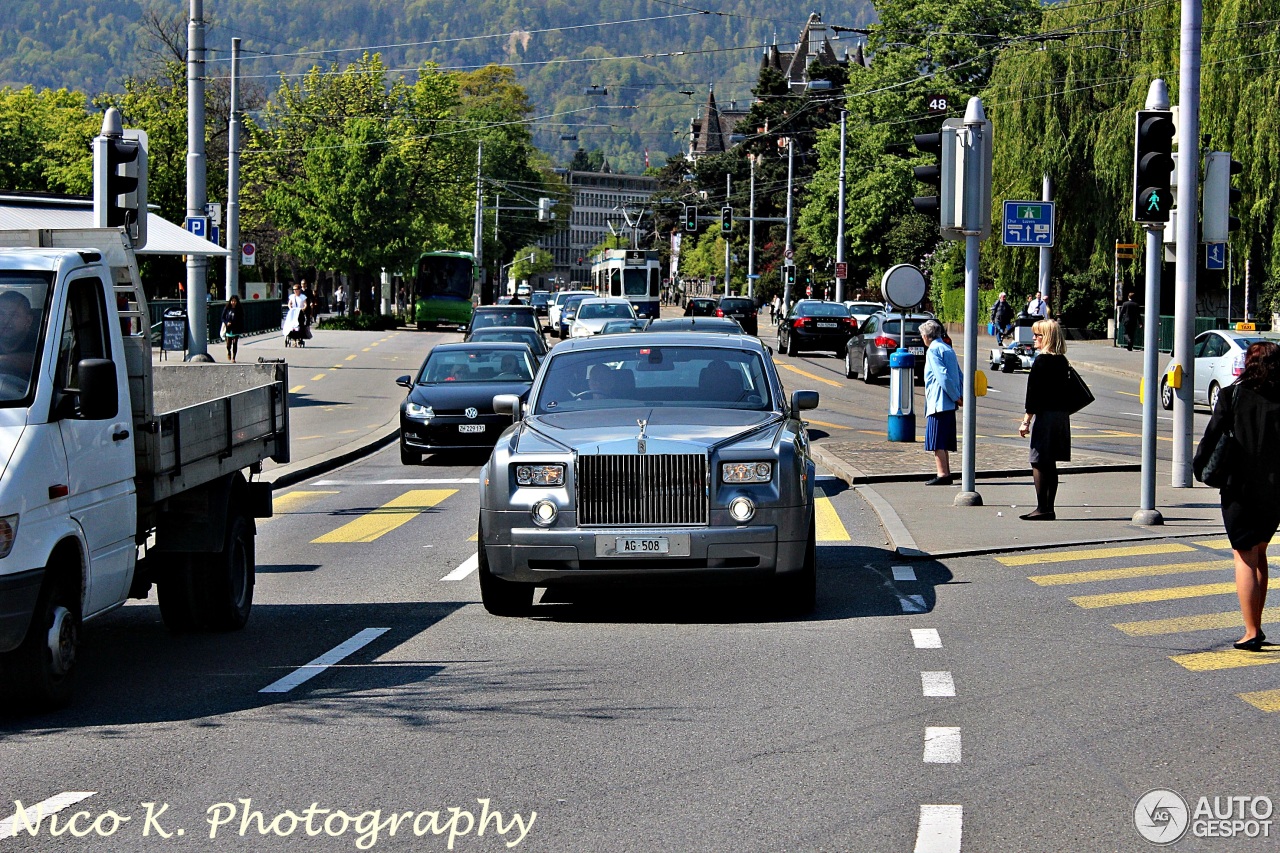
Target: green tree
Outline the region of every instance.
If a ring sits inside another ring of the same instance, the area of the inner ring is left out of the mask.
[[[0,89],[0,186],[12,190],[88,195],[92,190],[92,159],[90,142],[101,130],[101,116],[90,113],[85,95],[64,89],[36,91],[33,87]]]

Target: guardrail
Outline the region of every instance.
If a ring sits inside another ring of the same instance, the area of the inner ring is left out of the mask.
[[[244,310],[246,335],[259,334],[280,329],[282,316],[282,299],[262,299],[260,300],[241,300],[240,305]],[[178,309],[185,312],[187,308],[186,300],[151,300],[148,304],[153,345],[158,345],[160,332],[164,315],[167,310]],[[207,319],[208,341],[213,342],[220,340],[219,334],[223,309],[227,303],[221,300],[206,303],[207,309]]]

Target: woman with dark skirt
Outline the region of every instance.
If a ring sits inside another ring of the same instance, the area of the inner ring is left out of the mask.
[[[235,364],[238,352],[238,339],[244,332],[245,321],[244,310],[237,295],[232,295],[224,309],[221,320],[229,361]]]
[[[1029,373],[1025,402],[1025,414],[1018,432],[1023,438],[1030,434],[1030,461],[1037,498],[1037,507],[1033,512],[1019,516],[1022,520],[1047,521],[1056,520],[1055,503],[1059,480],[1057,462],[1070,460],[1071,441],[1069,413],[1059,408],[1062,402],[1070,398],[1068,363],[1065,353],[1065,339],[1058,321],[1043,319],[1032,325],[1034,341],[1038,351]]]
[[[1280,462],[1274,449],[1280,446],[1280,346],[1270,341],[1259,341],[1247,348],[1243,374],[1222,392],[1193,461],[1193,470],[1200,472],[1225,432],[1231,435],[1227,460],[1228,482],[1220,491],[1223,520],[1233,553],[1237,591],[1245,628],[1244,635],[1233,647],[1247,651],[1259,651],[1267,641],[1261,625],[1268,584],[1267,546],[1280,525]]]

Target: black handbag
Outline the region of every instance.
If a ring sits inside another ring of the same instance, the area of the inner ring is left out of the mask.
[[[1213,448],[1206,458],[1193,460],[1193,473],[1197,480],[1212,488],[1222,489],[1227,486],[1232,458],[1233,432],[1229,429],[1224,429]]]
[[[1095,398],[1088,386],[1073,367],[1068,364],[1066,369],[1067,375],[1064,404],[1063,408],[1069,414],[1074,414],[1091,404]]]

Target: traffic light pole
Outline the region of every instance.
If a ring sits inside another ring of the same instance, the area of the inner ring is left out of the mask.
[[[725,242],[724,277],[724,296],[730,296],[731,256],[731,246],[730,233],[727,232],[723,234]],[[726,172],[726,208],[730,205],[731,195],[731,175]]]
[[[1181,0],[1179,116],[1179,155],[1177,165],[1177,183],[1181,210],[1176,227],[1176,260],[1173,362],[1182,366],[1183,376],[1180,388],[1176,389],[1173,412],[1172,484],[1176,488],[1192,487],[1193,396],[1195,364],[1193,352],[1198,240],[1197,202],[1200,159],[1200,98],[1202,11],[1202,0]]]
[[[785,255],[789,263],[793,263],[792,227],[793,223],[792,213],[793,201],[793,154],[794,138],[789,136],[787,145],[788,157],[787,199],[786,214],[786,232]],[[783,279],[784,283],[783,304],[782,308],[784,317],[790,311],[792,294],[790,282],[784,272]]]
[[[970,232],[966,237],[965,261],[964,360],[962,399],[963,434],[961,488],[954,501],[955,506],[983,506],[983,501],[976,489],[976,383],[975,379],[978,362],[977,319],[979,311],[979,268],[980,236]]]
[[[1158,426],[1157,411],[1160,395],[1158,372],[1159,351],[1158,346],[1161,265],[1164,224],[1151,224],[1146,226],[1144,347],[1140,508],[1132,517],[1133,523],[1144,525],[1163,525],[1163,517],[1155,507],[1156,473],[1156,451]]]
[[[837,268],[835,300],[840,303],[844,301],[845,278],[839,275],[839,271],[845,262],[845,223],[846,167],[846,133],[847,111],[842,109],[840,123],[840,152],[838,182],[836,257]]]
[[[755,249],[755,179],[754,175],[755,167],[755,155],[749,155],[750,188],[749,193],[748,255],[747,266],[747,294],[749,298],[754,299],[755,263],[754,255]]]

